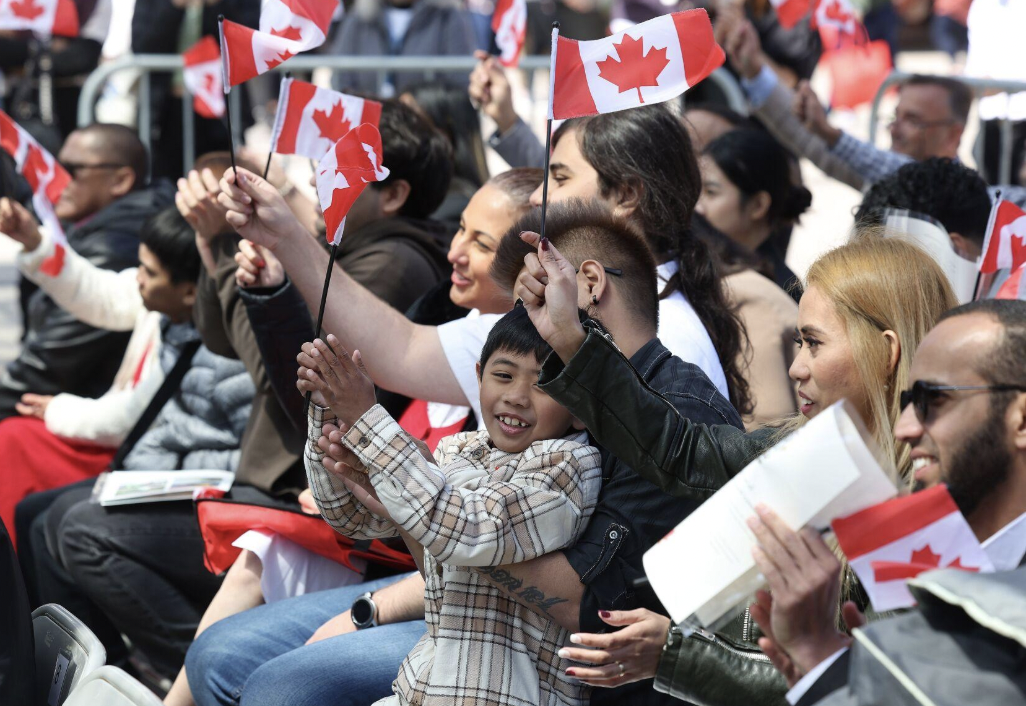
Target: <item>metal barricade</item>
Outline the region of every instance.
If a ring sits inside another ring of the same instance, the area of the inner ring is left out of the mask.
[[[986,93],[995,92],[1013,93],[1026,91],[1026,81],[999,80],[960,76],[938,76],[917,74],[934,78],[943,78],[956,80],[968,86],[973,92],[976,100]],[[888,90],[893,86],[907,82],[914,74],[897,71],[893,71],[882,83],[873,101],[870,115],[869,138],[871,143],[875,144],[879,121],[879,110],[881,101]],[[1001,148],[998,178],[999,184],[1012,184],[1012,178],[1012,125],[1009,120],[1001,119],[1000,124],[1000,132]],[[981,125],[979,132],[980,137],[981,153],[985,142],[985,132]]]
[[[142,54],[125,57],[100,66],[89,75],[83,85],[78,103],[77,122],[80,128],[94,122],[95,105],[108,79],[119,72],[134,71],[140,74],[138,92],[139,105],[137,125],[142,140],[149,149],[152,115],[150,96],[150,81],[152,73],[171,73],[181,70],[183,65],[181,56],[176,54]],[[428,81],[441,72],[470,72],[478,63],[472,56],[384,57],[336,56],[308,54],[291,58],[286,65],[275,67],[274,71],[304,72],[320,69],[376,72],[379,87],[384,83],[388,74],[395,71],[422,72]],[[730,73],[720,67],[708,77],[722,91],[730,107],[747,115],[747,105],[741,87]],[[182,95],[183,127],[183,168],[187,172],[192,166],[195,144],[195,129],[191,95],[186,92]],[[549,70],[550,61],[547,55],[521,57],[520,68],[528,72],[528,86],[533,85],[533,73],[538,70]],[[227,98],[232,102],[230,108],[235,121],[241,116],[240,91],[232,91]]]

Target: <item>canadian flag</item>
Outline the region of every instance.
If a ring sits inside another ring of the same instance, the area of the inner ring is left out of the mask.
[[[211,36],[205,36],[183,53],[183,81],[189,92],[193,94],[193,104],[195,112],[206,118],[219,118],[224,116],[226,107],[223,89],[223,80],[220,63],[220,53],[217,41]]]
[[[1001,270],[1014,270],[1026,262],[1026,213],[1012,202],[1001,200],[996,203],[992,209],[983,248],[983,252],[979,268],[981,273],[991,274]]]
[[[77,8],[72,0],[0,0],[0,30],[26,30],[47,36],[53,35],[73,37],[79,34],[79,20]]]
[[[272,151],[282,154],[297,154],[319,161],[338,140],[347,134],[353,126],[368,123],[378,127],[382,106],[377,102],[318,87],[306,82],[285,78],[281,83],[277,112],[272,132]]]
[[[259,31],[227,20],[221,20],[221,50],[225,93],[230,88],[276,67],[293,56],[317,47],[324,43],[330,23],[338,5],[338,0],[265,0],[262,6]]]
[[[705,10],[698,9],[674,13],[655,18],[603,39],[581,42],[559,36],[553,29],[550,118],[563,119],[612,112],[670,100],[698,83],[724,62],[724,52],[715,42],[710,21]]]
[[[911,607],[915,602],[905,582],[925,571],[941,568],[956,568],[965,570],[989,572],[995,569],[944,485],[940,485],[911,495],[890,500],[833,522],[832,527],[842,550],[866,591],[875,610],[881,612]]]
[[[499,0],[496,4],[493,15],[491,25],[499,52],[500,63],[512,69],[518,65],[526,35],[527,9],[526,0]]]
[[[1026,300],[1026,264],[1020,266],[1017,270],[1013,271],[1010,277],[1001,285],[994,298],[1001,299]]]
[[[851,38],[856,37],[859,25],[856,13],[849,0],[818,0],[812,16],[814,26],[818,27],[821,33],[826,29],[831,29],[837,32],[838,38]]]
[[[55,242],[55,253],[42,262],[40,269],[43,273],[55,277],[62,271],[67,241],[53,207],[71,178],[67,171],[26,131],[19,126],[4,112],[0,110],[0,147],[12,157],[20,174],[26,179],[33,193],[32,202],[37,216],[50,233]]]
[[[812,11],[812,6],[813,0],[770,0],[771,3],[775,10],[780,25],[788,29],[792,28],[796,25],[807,15]]]
[[[339,245],[347,213],[368,183],[379,182],[389,177],[389,170],[382,165],[382,146],[380,134],[376,126],[369,124],[361,124],[347,133],[322,157],[318,165],[316,182],[318,194],[325,221],[328,244]]]

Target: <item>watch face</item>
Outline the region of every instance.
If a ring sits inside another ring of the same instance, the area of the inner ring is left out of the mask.
[[[351,608],[351,619],[355,625],[365,625],[372,619],[372,610],[370,601],[362,597],[355,601]]]

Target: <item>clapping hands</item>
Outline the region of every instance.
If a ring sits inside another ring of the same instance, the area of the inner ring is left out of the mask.
[[[319,406],[330,408],[339,421],[350,427],[376,403],[374,384],[366,370],[359,351],[355,351],[351,357],[334,335],[329,335],[326,342],[320,339],[304,344],[297,358],[299,365],[297,387],[303,393],[311,393],[313,402]]]

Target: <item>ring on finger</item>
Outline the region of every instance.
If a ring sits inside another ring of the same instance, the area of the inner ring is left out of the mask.
[[[616,663],[619,668],[619,675],[617,676],[623,677],[626,673],[626,669],[622,662],[617,661]]]

